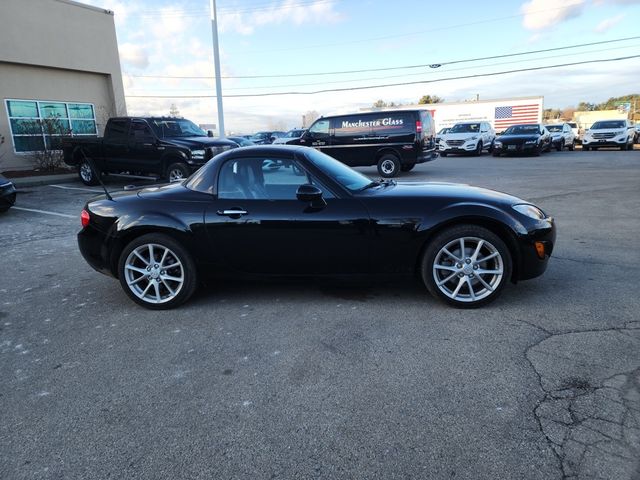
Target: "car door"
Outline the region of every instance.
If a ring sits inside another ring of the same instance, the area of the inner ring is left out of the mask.
[[[160,156],[158,150],[158,142],[146,121],[139,119],[135,119],[131,121],[128,139],[128,162],[132,170],[140,172],[160,172]]]
[[[330,119],[319,119],[311,126],[304,136],[299,139],[299,144],[306,146],[315,148],[328,154],[332,154],[329,148],[331,144],[329,128],[330,128]]]
[[[130,166],[128,163],[128,141],[129,119],[111,119],[108,124],[103,141],[103,147],[104,163],[108,171],[130,170]]]
[[[292,158],[260,157],[230,158],[220,168],[217,185],[217,197],[206,210],[205,219],[208,241],[218,264],[224,264],[229,270],[258,274],[350,274],[367,272],[369,267],[370,227],[369,217],[363,204],[357,199],[340,195],[321,183],[307,171],[301,162]],[[297,199],[296,192],[300,185],[316,184],[323,192],[326,205],[315,206]]]

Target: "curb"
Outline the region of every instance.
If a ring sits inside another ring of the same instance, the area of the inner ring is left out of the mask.
[[[48,185],[71,180],[75,180],[77,178],[77,174],[60,174],[58,175],[50,175],[26,177],[9,179],[15,186],[16,188],[20,188],[37,186]]]

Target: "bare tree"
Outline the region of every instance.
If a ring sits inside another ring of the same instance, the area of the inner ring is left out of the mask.
[[[171,117],[179,117],[180,115],[180,113],[176,105],[177,104],[171,104],[169,115]]]
[[[317,111],[313,110],[311,111],[307,111],[302,117],[302,127],[304,128],[308,128],[314,121],[320,117],[320,115]]]
[[[37,119],[23,122],[20,129],[35,135],[31,137],[26,137],[32,139],[29,157],[33,160],[37,168],[47,171],[53,171],[61,166],[63,161],[62,142],[63,138],[71,136],[71,131],[58,117],[50,117],[49,118]]]

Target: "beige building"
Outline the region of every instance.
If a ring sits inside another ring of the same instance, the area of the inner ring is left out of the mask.
[[[0,171],[31,168],[30,151],[36,150],[44,144],[55,145],[56,135],[48,135],[35,127],[44,119],[54,117],[59,118],[59,124],[76,136],[100,135],[109,116],[126,115],[126,110],[113,13],[109,11],[68,0],[1,0],[0,57],[0,135],[5,136],[5,143],[0,148]]]

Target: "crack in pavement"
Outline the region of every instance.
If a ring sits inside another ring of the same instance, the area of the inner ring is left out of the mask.
[[[543,337],[526,349],[525,356],[537,377],[543,395],[536,403],[532,412],[541,433],[549,445],[558,463],[558,469],[562,479],[612,478],[633,480],[640,478],[640,324],[636,321],[627,322],[621,327],[554,332],[531,322],[519,319],[515,320],[540,332]],[[596,350],[602,360],[598,362],[584,361]]]

